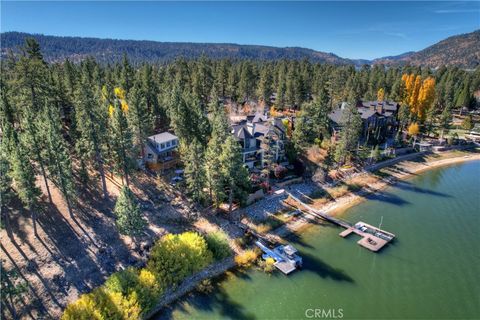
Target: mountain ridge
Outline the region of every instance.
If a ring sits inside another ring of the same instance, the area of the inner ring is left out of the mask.
[[[119,61],[125,52],[133,63],[146,62],[168,62],[179,56],[187,58],[197,58],[203,55],[216,59],[226,58],[241,59],[266,60],[297,59],[295,60],[307,59],[313,62],[336,64],[343,64],[359,66],[367,64],[404,65],[408,64],[425,66],[437,68],[443,65],[455,65],[465,68],[475,68],[480,65],[480,29],[470,33],[455,35],[417,52],[411,51],[396,55],[369,60],[365,59],[352,59],[344,58],[330,52],[326,52],[300,47],[279,47],[260,45],[250,45],[230,43],[163,42],[148,40],[107,39],[87,37],[56,36],[12,31],[1,33],[0,37],[2,45],[0,53],[4,58],[9,50],[16,51],[23,43],[25,38],[32,37],[38,41],[47,62],[57,62],[68,59],[74,62],[78,62],[91,55],[102,63],[110,63]]]

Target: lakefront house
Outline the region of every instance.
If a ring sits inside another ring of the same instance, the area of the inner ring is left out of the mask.
[[[383,141],[394,132],[398,124],[397,121],[397,116],[399,107],[399,103],[390,101],[359,101],[356,106],[359,113],[362,119],[363,124],[362,135],[363,140],[371,141],[372,139],[376,141]],[[341,130],[342,122],[342,118],[347,106],[347,102],[343,102],[340,106],[333,110],[329,115],[334,136]]]
[[[264,114],[258,113],[257,114],[249,116],[233,124],[232,125],[232,134],[241,146],[242,155],[242,159],[248,169],[261,168],[264,164],[264,156],[266,149],[266,145],[268,142],[269,151],[273,155],[272,160],[278,163],[282,162],[286,160],[284,143],[286,138],[286,129],[281,119],[270,117]]]
[[[161,171],[175,167],[178,164],[179,158],[177,150],[179,143],[178,137],[168,132],[163,132],[158,134],[148,137],[144,147],[144,160],[148,168],[152,170],[157,170]]]

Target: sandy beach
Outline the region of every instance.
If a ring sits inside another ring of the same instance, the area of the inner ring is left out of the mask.
[[[357,204],[368,199],[368,195],[379,191],[389,186],[394,185],[397,181],[411,178],[425,171],[436,168],[460,163],[468,161],[480,160],[480,154],[473,152],[463,152],[457,155],[455,153],[460,151],[454,151],[432,156],[432,155],[425,157],[425,162],[419,162],[418,157],[396,163],[378,170],[389,176],[388,177],[379,179],[375,182],[353,193],[350,192],[343,196],[328,202],[320,206],[315,206],[316,210],[321,210],[332,215],[340,215],[348,209]],[[286,236],[290,233],[297,233],[310,226],[317,220],[306,215],[303,215],[297,219],[293,220],[270,232],[271,236],[282,237]],[[375,175],[375,173],[366,173],[354,179],[358,179],[367,178]]]

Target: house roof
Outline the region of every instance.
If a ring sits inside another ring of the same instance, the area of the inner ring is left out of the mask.
[[[233,126],[233,134],[235,138],[241,140],[253,138],[253,136],[251,135],[246,127],[246,125],[237,125]]]
[[[148,139],[153,141],[154,142],[158,143],[162,143],[173,140],[178,139],[178,137],[168,132],[164,132],[154,135],[148,137]]]
[[[369,108],[372,106],[376,107],[378,105],[382,105],[382,106],[384,110],[393,111],[393,112],[397,111],[399,105],[397,102],[391,101],[362,101],[361,104],[361,106],[365,108]]]

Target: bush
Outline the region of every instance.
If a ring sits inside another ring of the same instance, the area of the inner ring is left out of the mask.
[[[162,285],[162,281],[156,277],[153,273],[146,269],[139,270],[133,267],[130,267],[125,270],[112,274],[105,282],[104,287],[110,292],[119,293],[128,300],[137,300],[143,313],[147,312],[154,306],[164,289]]]
[[[206,266],[211,263],[213,259],[212,254],[208,249],[206,241],[202,236],[195,232],[186,232],[178,235],[169,234],[163,237],[154,245],[151,252],[151,256],[147,264],[147,269],[154,273],[158,277],[164,280],[166,285],[176,285],[186,277],[202,269]]]
[[[198,292],[200,292],[206,294],[210,293],[212,292],[214,288],[212,284],[210,279],[205,279],[199,283],[196,288]]]
[[[272,258],[270,257],[266,259],[264,263],[264,268],[263,266],[264,271],[269,273],[273,272],[274,268],[274,266],[275,260]]]
[[[216,260],[220,260],[224,259],[228,257],[232,254],[232,250],[230,248],[229,244],[228,239],[225,233],[221,231],[217,231],[207,234],[205,238],[209,250],[212,252],[213,256]]]
[[[122,296],[122,294],[118,292],[111,292],[103,286],[95,289],[90,293],[82,295],[77,301],[68,305],[63,314],[62,320],[97,320],[110,319],[114,320],[127,319],[132,320],[140,318],[141,309],[134,294],[128,299]]]
[[[235,257],[235,262],[238,266],[246,268],[251,266],[256,260],[258,256],[258,254],[256,251],[249,249],[240,254]]]

